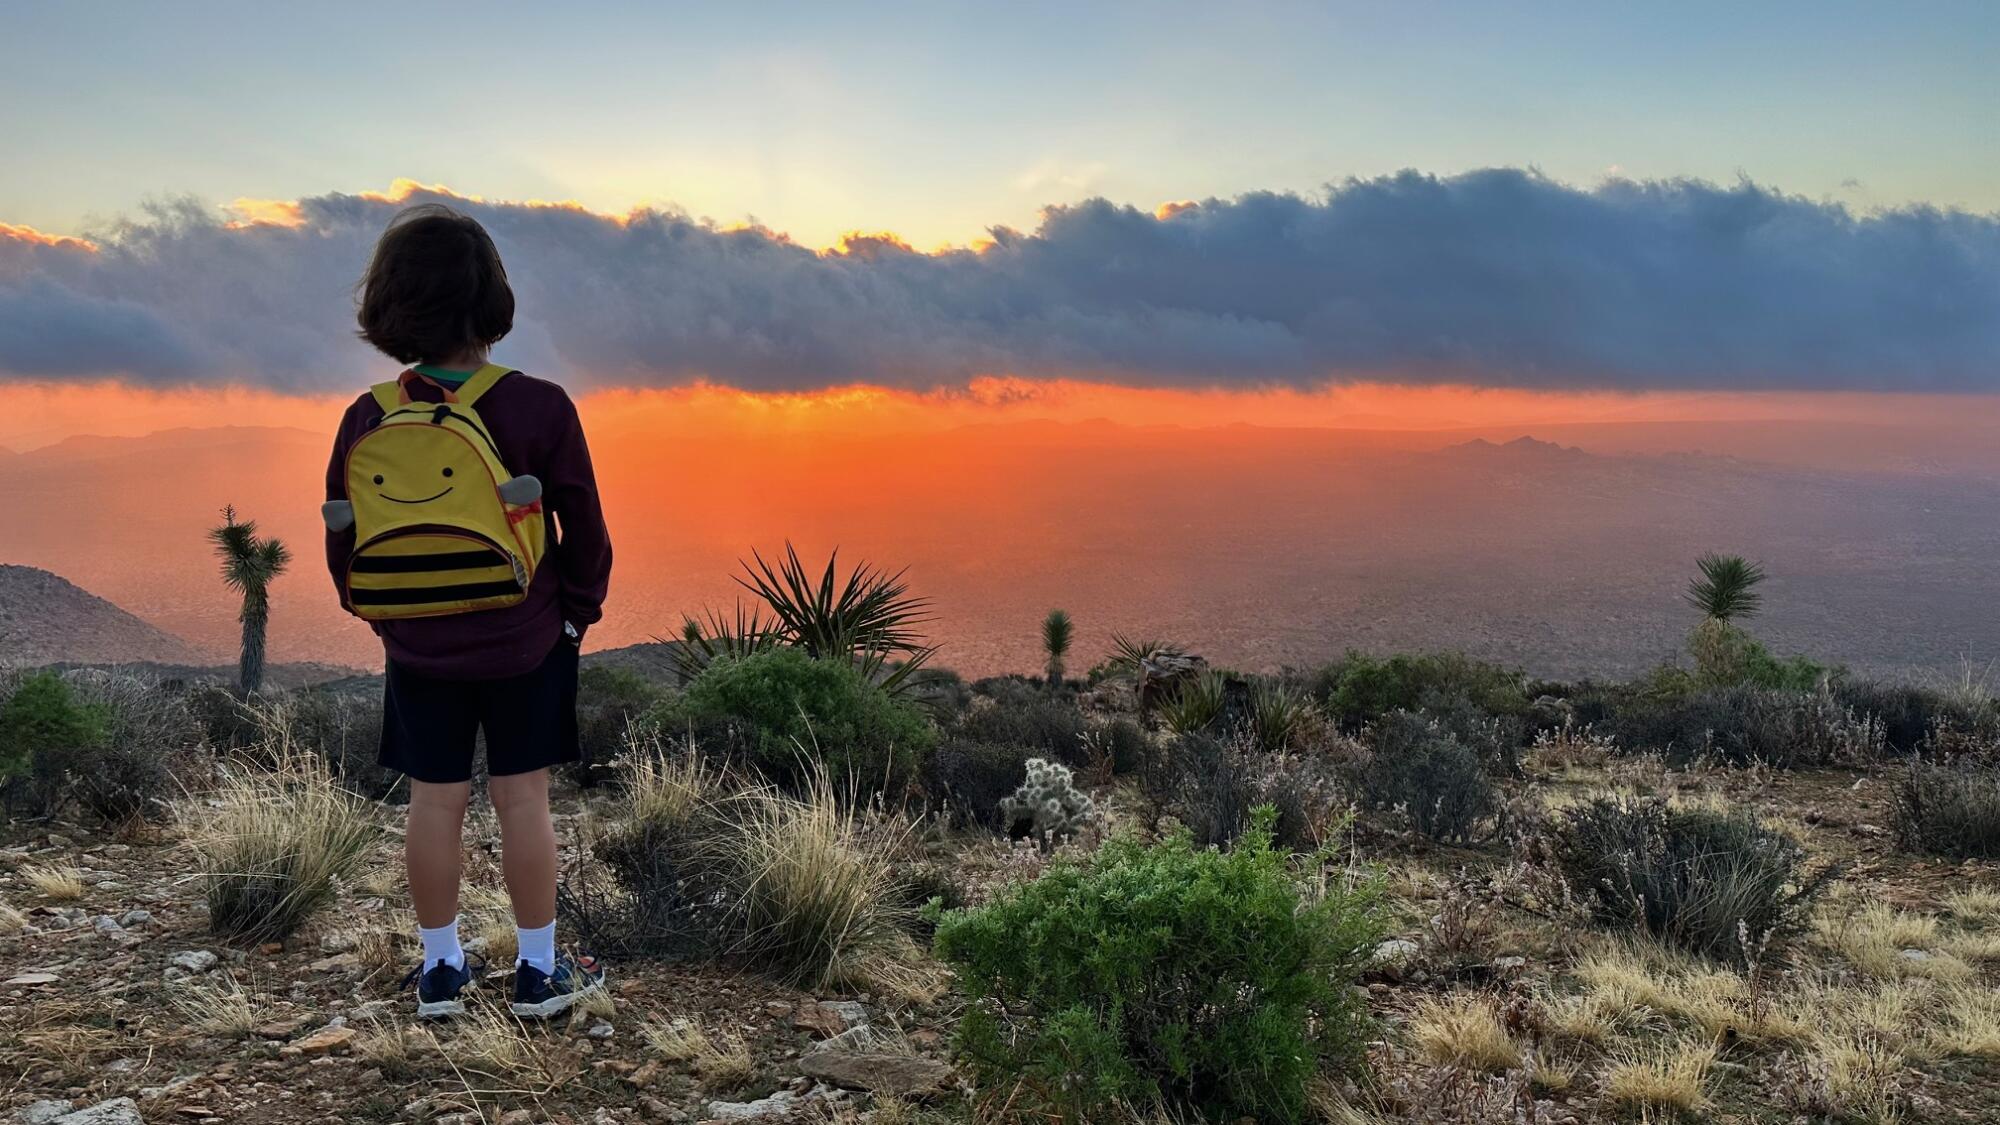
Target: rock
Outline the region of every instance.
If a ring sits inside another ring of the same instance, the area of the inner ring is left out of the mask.
[[[271,956],[281,954],[284,950],[284,946],[282,942],[269,942],[260,944],[256,949],[260,954]]]
[[[787,1091],[781,1091],[761,1099],[745,1103],[709,1102],[703,1111],[707,1119],[718,1121],[745,1121],[789,1117],[801,1099]]]
[[[189,973],[201,973],[206,972],[218,965],[219,959],[215,953],[205,950],[192,950],[176,953],[170,959],[170,964]]]
[[[663,1068],[658,1060],[650,1060],[623,1076],[625,1082],[637,1089],[643,1089],[653,1084],[658,1078]]]
[[[7,985],[40,985],[57,982],[60,978],[56,973],[32,971],[18,974],[3,983]]]
[[[59,848],[68,847],[71,842],[68,837],[55,833],[49,833],[46,838],[48,847]]]
[[[378,1020],[390,1014],[396,1006],[396,1002],[385,999],[378,999],[366,1002],[353,1009],[350,1015],[354,1020]]]
[[[341,953],[314,961],[309,968],[315,972],[325,972],[358,969],[360,966],[358,957],[351,953]]]
[[[115,936],[123,933],[123,928],[119,922],[108,915],[100,915],[93,922],[93,929],[100,934],[107,936]]]
[[[498,1120],[498,1125],[533,1125],[533,1117],[530,1111],[523,1109],[515,1109],[502,1114]]]
[[[935,1092],[944,1087],[952,1073],[951,1067],[940,1061],[919,1056],[843,1051],[825,1051],[802,1056],[799,1061],[800,1070],[805,1075],[836,1086],[869,1091],[881,1097],[904,1098]]]
[[[313,1055],[347,1051],[358,1034],[356,1029],[340,1025],[330,1024],[291,1045],[288,1050],[294,1049],[303,1054]]]
[[[356,949],[358,944],[358,939],[356,935],[350,932],[343,931],[329,934],[322,937],[320,944],[321,951],[328,954],[337,954],[350,952]]]
[[[1517,971],[1525,968],[1527,961],[1525,957],[1517,956],[1505,956],[1494,959],[1490,967],[1497,973],[1505,973]]]
[[[798,1005],[794,1013],[793,1026],[798,1029],[812,1031],[824,1038],[836,1036],[852,1028],[868,1026],[868,1018],[865,1008],[858,1003],[850,1001],[817,1001]]]
[[[118,920],[120,925],[124,927],[132,927],[148,924],[153,920],[150,912],[144,909],[133,909],[128,911]]]
[[[146,1125],[139,1111],[136,1104],[130,1097],[120,1097],[50,1119],[49,1125]]]
[[[867,1051],[877,1046],[879,1038],[871,1025],[863,1024],[844,1031],[837,1035],[808,1045],[802,1053],[813,1054],[829,1051]]]
[[[1393,967],[1407,964],[1418,956],[1420,949],[1416,942],[1406,939],[1397,938],[1384,941],[1377,945],[1370,959],[1371,967]]]
[[[73,1105],[69,1101],[41,1100],[33,1103],[20,1110],[15,1119],[23,1125],[44,1125],[71,1112]]]
[[[297,1034],[304,1026],[306,1022],[305,1017],[292,1017],[271,1022],[256,1028],[256,1035],[271,1040],[286,1040]]]
[[[1925,950],[1917,949],[1905,949],[1900,951],[1900,956],[1903,960],[1915,963],[1926,962],[1931,959],[1931,954]]]
[[[603,1040],[607,1040],[613,1037],[615,1033],[615,1028],[611,1023],[602,1021],[595,1022],[587,1029],[586,1034],[589,1038]]]

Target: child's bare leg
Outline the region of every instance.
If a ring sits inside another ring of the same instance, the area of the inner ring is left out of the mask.
[[[502,867],[517,926],[523,931],[543,929],[555,921],[558,868],[557,842],[549,810],[549,770],[541,769],[490,778],[489,790],[502,833]]]
[[[458,915],[462,859],[462,825],[470,794],[470,782],[430,783],[411,780],[411,798],[407,814],[405,855],[408,884],[419,925],[428,929],[453,924]]]

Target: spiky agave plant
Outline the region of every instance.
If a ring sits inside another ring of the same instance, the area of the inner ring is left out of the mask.
[[[769,606],[777,620],[772,627],[780,642],[802,649],[815,659],[842,658],[854,660],[862,672],[886,690],[900,693],[910,682],[910,677],[934,655],[937,647],[925,644],[912,627],[930,620],[930,600],[910,595],[903,571],[887,573],[864,562],[856,564],[843,582],[837,578],[837,550],[831,554],[819,579],[813,580],[792,544],[787,541],[784,558],[774,567],[753,550],[753,562],[742,563],[746,574],[735,579]]]
[[[1220,717],[1225,707],[1227,690],[1226,679],[1221,673],[1206,668],[1184,679],[1175,693],[1160,705],[1159,712],[1168,729],[1177,734],[1189,734],[1204,730]]]
[[[210,529],[208,535],[220,560],[223,579],[229,587],[243,595],[239,617],[242,627],[241,650],[239,662],[239,687],[246,695],[260,689],[264,670],[269,608],[269,586],[290,564],[290,551],[277,539],[258,536],[255,521],[239,521],[232,505],[223,508],[224,524]]]
[[[1073,621],[1067,612],[1059,608],[1052,609],[1042,623],[1042,642],[1046,657],[1047,679],[1051,692],[1061,686],[1065,672],[1065,659],[1071,647],[1073,636]]]
[[[1689,582],[1684,598],[1710,620],[1726,623],[1754,616],[1761,607],[1761,594],[1755,589],[1767,577],[1762,567],[1739,556],[1709,553],[1696,560],[1700,575]]]
[[[733,621],[712,609],[705,612],[705,620],[684,615],[680,644],[674,650],[675,669],[684,682],[693,679],[717,659],[738,659],[775,647],[784,641],[776,625],[766,620],[758,610],[747,610],[740,602],[735,606]]]
[[[1250,700],[1250,724],[1253,737],[1259,749],[1275,753],[1288,750],[1301,733],[1311,713],[1312,705],[1310,698],[1290,685],[1278,680],[1259,680],[1253,688]]]

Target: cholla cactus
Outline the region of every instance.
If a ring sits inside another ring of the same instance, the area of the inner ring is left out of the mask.
[[[1014,794],[1001,800],[1000,811],[1009,824],[1029,821],[1037,839],[1073,834],[1095,816],[1094,803],[1090,796],[1078,790],[1068,767],[1039,758],[1026,761],[1026,781]]]

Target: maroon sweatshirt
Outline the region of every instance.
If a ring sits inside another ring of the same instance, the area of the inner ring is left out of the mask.
[[[515,475],[532,475],[540,479],[549,546],[521,604],[503,608],[373,623],[391,660],[421,675],[458,680],[500,679],[525,673],[538,667],[560,639],[565,620],[582,630],[600,619],[612,563],[612,549],[600,506],[591,459],[574,405],[561,386],[517,372],[501,377],[473,406],[491,433],[506,468]],[[364,393],[347,409],[336,436],[326,475],[326,498],[346,499],[345,466],[350,446],[382,419],[383,411],[371,394]],[[327,563],[337,590],[341,589],[355,541],[353,528],[326,536]],[[411,380],[412,398],[436,402],[444,398],[438,385],[419,377]]]

